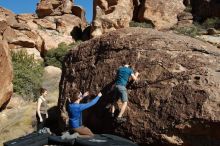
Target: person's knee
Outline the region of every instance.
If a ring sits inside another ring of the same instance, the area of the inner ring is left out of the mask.
[[[87,135],[92,136],[94,136],[93,132],[87,127],[85,127],[85,129],[87,132],[86,131]]]
[[[121,105],[127,106],[127,103],[129,102],[126,101],[121,103],[123,104]]]
[[[87,135],[91,136],[93,136],[95,135],[91,132],[91,133]]]

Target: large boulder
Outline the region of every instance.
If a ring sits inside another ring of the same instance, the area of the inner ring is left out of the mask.
[[[31,30],[39,29],[41,26],[39,26],[35,21],[35,24],[33,20],[37,19],[37,18],[36,14],[18,14],[20,15],[16,15],[16,20],[20,23],[28,25]]]
[[[74,15],[80,18],[82,21],[83,26],[86,26],[87,25],[86,22],[87,24],[85,14],[86,13],[84,9],[80,6],[75,5],[72,7],[72,11],[73,15]]]
[[[52,66],[48,66],[44,68],[43,81],[42,86],[48,90],[48,101],[54,105],[57,103],[57,98],[59,95],[59,84],[61,75],[61,71],[62,72],[60,68]]]
[[[4,31],[3,35],[3,39],[7,41],[9,43],[10,49],[13,49],[25,47],[32,48],[36,48],[40,51],[42,51],[43,47],[43,41],[41,37],[38,33],[37,31],[31,30],[32,31],[26,30],[20,30],[14,29],[9,26],[6,27],[8,28]]]
[[[4,109],[9,101],[13,92],[13,87],[12,80],[13,76],[12,71],[12,65],[10,56],[9,52],[9,48],[7,42],[1,40],[0,43],[0,73],[1,71],[0,82],[1,87],[0,90],[0,109]]]
[[[133,15],[133,9],[134,9],[133,5],[133,1],[131,0],[94,0],[93,8],[94,10],[93,15],[92,29],[91,36],[94,37],[99,36],[107,32],[121,28],[129,27],[129,23],[132,19]]]
[[[58,105],[61,111],[65,111],[65,105],[67,98],[71,96],[73,88],[78,88],[83,92],[87,90],[98,93],[101,89],[103,96],[97,105],[84,112],[84,123],[95,132],[102,133],[114,133],[133,140],[141,144],[145,145],[150,143],[159,144],[163,142],[175,145],[194,146],[200,145],[204,146],[208,143],[215,143],[220,144],[220,129],[218,125],[220,124],[220,89],[220,66],[219,62],[220,58],[220,50],[209,44],[196,39],[171,33],[157,31],[152,29],[132,28],[127,28],[111,32],[81,44],[68,53],[65,58],[62,73],[60,85],[60,95]],[[127,110],[124,115],[127,119],[127,122],[120,124],[115,123],[109,116],[105,109],[112,97],[112,86],[117,68],[121,65],[123,61],[131,62],[135,70],[140,72],[140,80],[134,83],[130,82],[128,86],[129,101]]]
[[[9,10],[6,9],[2,7],[0,7],[0,21],[4,21],[2,20],[6,21],[9,25],[16,23],[15,14]]]
[[[218,0],[191,0],[192,10],[193,14],[199,17],[205,18],[212,17],[220,17],[220,4]]]
[[[42,18],[46,16],[67,14],[71,14],[72,12],[72,8],[73,4],[72,0],[48,0],[50,1],[46,0],[41,0],[40,3],[37,4],[37,7],[36,12],[39,18]]]
[[[49,30],[45,29],[47,30],[38,30],[37,32],[42,39],[43,41],[43,45],[41,51],[43,54],[46,50],[47,51],[51,49],[57,48],[59,44],[64,42],[68,45],[74,42],[74,39],[73,41],[72,36],[68,35],[60,35],[60,33],[55,30]]]
[[[34,19],[33,22],[37,24],[39,28],[37,29],[51,29],[55,30],[56,28],[56,23],[55,22],[51,22],[50,20],[43,18],[45,19]]]
[[[156,29],[166,29],[171,27],[174,25],[178,22],[177,17],[177,15],[185,9],[185,7],[183,3],[183,0],[168,0],[170,1],[164,0],[143,0],[142,2],[141,0],[140,8],[138,14],[138,20],[141,22],[149,21],[154,25]]]
[[[37,7],[36,12],[39,18],[40,18],[51,15],[51,14],[53,11],[53,6],[51,2],[52,1],[41,0],[40,3],[37,4]]]
[[[78,28],[82,29],[85,28],[85,22],[87,21],[83,21],[80,19],[81,18],[74,15],[66,14],[63,15],[59,17],[58,15],[56,18],[56,24],[57,28],[56,28],[58,32],[63,33],[61,34],[71,35],[71,32],[75,29],[73,28]]]

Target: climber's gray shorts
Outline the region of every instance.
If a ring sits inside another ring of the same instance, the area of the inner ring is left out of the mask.
[[[116,85],[114,91],[114,98],[119,98],[123,101],[121,102],[127,102],[128,100],[127,90],[125,86],[120,85]]]

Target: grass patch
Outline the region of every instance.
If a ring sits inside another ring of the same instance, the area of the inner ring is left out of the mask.
[[[131,21],[129,24],[130,27],[136,27],[149,28],[153,28],[154,26],[150,21],[148,22],[139,22]]]
[[[0,143],[2,143],[25,135],[34,131],[34,128],[32,127],[33,117],[34,113],[35,115],[36,103],[28,103],[26,106],[16,109],[5,111],[7,116],[7,117],[5,120],[1,121],[0,130],[1,135],[0,139]],[[0,116],[1,118],[1,114]]]
[[[186,35],[191,37],[195,37],[195,36],[200,34],[200,31],[201,33],[204,29],[200,26],[202,25],[196,24],[191,25],[193,26],[185,27],[174,27],[173,30],[178,33],[181,34]]]
[[[215,17],[213,18],[209,18],[205,20],[202,24],[202,26],[204,29],[213,28],[219,29],[220,27],[220,18]]]
[[[173,28],[174,31],[180,34],[186,35],[192,37],[194,37],[201,34],[202,32],[206,32],[207,29],[212,28],[219,29],[220,27],[220,18],[209,18],[204,21],[199,23],[200,22],[195,22],[190,26],[179,27],[177,26]]]

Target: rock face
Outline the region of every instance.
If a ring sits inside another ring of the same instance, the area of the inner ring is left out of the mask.
[[[54,105],[57,103],[57,98],[59,95],[59,83],[61,75],[61,69],[53,66],[48,66],[44,68],[43,81],[42,86],[48,90],[48,101]]]
[[[13,87],[12,80],[13,76],[12,71],[12,66],[10,57],[9,52],[9,48],[7,42],[1,40],[0,43],[0,73],[1,71],[0,82],[1,87],[0,90],[0,109],[4,109],[6,105],[6,104],[10,99],[11,96],[13,92]]]
[[[220,35],[202,35],[197,37],[199,38],[214,45],[216,46],[220,46]]]
[[[40,57],[39,54],[43,54],[46,51],[55,48],[57,48],[59,43],[65,42],[67,44],[73,43],[75,40],[72,35],[72,31],[76,28],[82,31],[86,26],[85,12],[84,14],[82,9],[75,9],[75,13],[79,15],[79,16],[72,14],[73,5],[72,1],[55,1],[57,0],[52,1],[42,0],[37,9],[39,17],[33,14],[24,14],[16,15],[10,11],[6,9],[0,7],[1,14],[0,15],[0,22],[1,26],[0,31],[0,38],[7,41],[10,49],[19,49],[24,48],[28,50],[32,54],[36,56]],[[49,13],[47,8],[50,3],[53,7],[53,14]],[[60,15],[52,16],[50,15],[55,15],[54,13],[59,10]]]
[[[192,11],[195,15],[203,18],[212,17],[220,17],[220,4],[218,0],[192,0],[191,3],[192,7]]]
[[[28,54],[33,54],[36,60],[42,60],[42,54],[46,51],[58,47],[59,43],[65,42],[67,44],[73,43],[75,40],[72,35],[72,31],[76,28],[82,31],[86,25],[85,14],[83,10],[79,8],[74,10],[75,16],[72,12],[73,4],[72,0],[49,0],[42,0],[38,6],[37,10],[39,17],[34,14],[21,14],[17,15],[10,11],[4,8],[0,7],[0,44],[1,48],[0,53],[0,64],[1,72],[0,83],[1,87],[0,92],[0,108],[6,105],[9,100],[12,93],[12,68],[9,55],[7,51],[12,50],[15,52],[21,50],[26,50]]]
[[[94,11],[94,15],[92,25],[92,29],[91,36],[93,37],[100,36],[100,35],[113,30],[121,28],[129,27],[129,22],[132,20],[140,22],[147,22],[153,24],[153,27],[154,25],[156,29],[168,29],[170,28],[178,22],[177,15],[182,12],[185,8],[184,3],[183,5],[183,0],[168,0],[170,1],[164,0],[112,0],[95,0],[93,6]],[[183,22],[186,23],[186,20]]]
[[[129,23],[132,19],[133,15],[133,9],[134,9],[132,0],[94,0],[93,9],[94,9],[93,16],[94,14],[92,25],[92,31],[91,36],[94,37],[99,36],[107,32],[121,28],[129,27]]]
[[[191,13],[189,12],[183,12],[179,13],[177,17],[178,17],[178,26],[183,27],[189,26],[192,25],[193,21],[193,17]]]
[[[158,29],[164,29],[172,27],[173,25],[177,23],[177,15],[184,10],[185,6],[184,8],[183,1],[181,0],[168,0],[170,1],[164,0],[145,0],[141,2],[141,4],[138,16],[139,21],[143,22],[145,21],[149,21]]]
[[[216,143],[216,146],[220,144],[219,127],[216,125],[220,124],[220,110],[219,106],[220,102],[220,61],[220,50],[213,46],[204,42],[184,36],[180,36],[172,33],[165,33],[150,29],[132,28],[122,29],[105,34],[101,37],[93,39],[82,44],[68,53],[65,58],[60,85],[60,94],[58,106],[61,110],[65,110],[66,99],[71,96],[71,92],[73,88],[79,88],[82,92],[89,90],[97,93],[102,89],[103,96],[97,105],[84,112],[84,123],[94,131],[98,133],[114,133],[133,140],[144,145],[151,143],[156,144],[166,143],[170,144],[177,145],[181,142],[184,146],[206,145],[208,143]],[[124,115],[127,119],[127,122],[120,124],[116,124],[113,119],[109,118],[109,113],[104,109],[112,97],[112,86],[116,71],[123,61],[131,62],[135,71],[140,71],[140,79],[135,83],[130,82],[128,86],[129,101],[127,110]]]
[[[73,4],[72,0],[41,0],[40,3],[37,4],[37,7],[36,12],[39,18],[41,18],[46,16],[57,15],[68,14],[72,13],[72,8]]]
[[[85,13],[86,13],[84,9],[80,6],[75,5],[75,6],[72,7],[72,12],[75,16],[79,17],[82,21],[83,22],[85,22],[84,26],[88,25],[86,24],[86,20]]]

